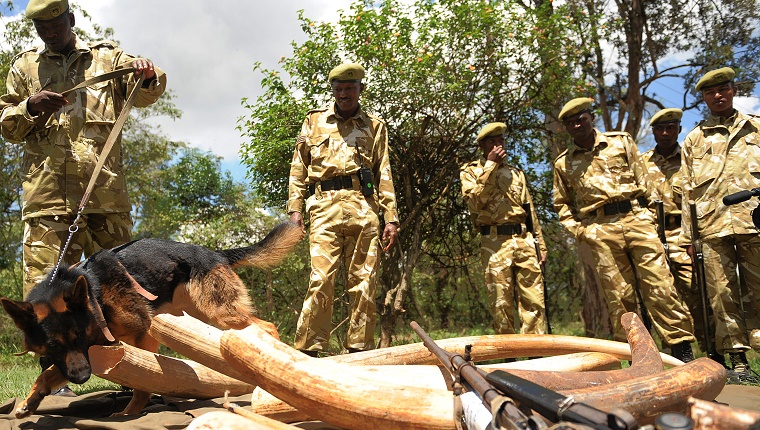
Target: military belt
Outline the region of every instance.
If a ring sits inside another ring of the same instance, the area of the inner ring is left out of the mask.
[[[488,225],[480,226],[480,231],[482,235],[490,235],[493,227],[496,229],[497,235],[507,235],[512,236],[517,235],[521,235],[523,231],[523,225],[519,223],[515,223],[511,224],[493,225]]]
[[[676,229],[681,227],[682,222],[682,218],[681,214],[674,214],[670,215],[666,215],[664,221],[665,229],[670,230]]]
[[[632,200],[623,200],[604,204],[601,209],[606,217],[607,216],[621,214],[625,214],[632,211],[633,207]],[[635,199],[640,207],[644,208],[648,206],[648,202],[646,198],[642,196]],[[599,208],[594,213],[595,216],[600,213]]]
[[[346,175],[344,176],[339,176],[318,182],[320,186],[321,191],[325,191],[345,189],[353,189],[353,179],[354,175]],[[315,194],[316,184],[309,184],[309,190],[311,194]]]

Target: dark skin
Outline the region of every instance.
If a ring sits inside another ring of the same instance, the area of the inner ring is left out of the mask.
[[[76,47],[76,38],[72,30],[75,24],[75,18],[73,13],[67,12],[50,20],[32,20],[38,35],[49,50],[67,57]],[[66,97],[59,93],[44,89],[27,99],[27,111],[34,116],[44,112],[55,113],[69,102]],[[145,80],[153,79],[155,73],[153,63],[145,59],[137,59],[131,64],[135,69],[135,76],[144,76]]]
[[[595,131],[593,125],[593,121],[595,117],[591,112],[586,111],[575,115],[567,117],[563,120],[563,124],[567,133],[572,137],[576,145],[587,150],[593,148],[595,141]]]
[[[661,123],[657,123],[652,126],[653,135],[657,144],[655,148],[656,152],[666,157],[672,154],[678,146],[678,137],[682,129],[679,121],[672,121],[674,122]]]
[[[494,162],[501,166],[506,156],[506,152],[504,148],[505,140],[503,135],[496,136],[489,136],[479,141],[479,146],[482,152],[486,155],[486,159]],[[547,255],[545,253],[541,253],[541,258],[539,262],[541,265],[545,264]]]
[[[364,84],[358,81],[347,81],[333,80],[331,85],[335,102],[335,108],[337,113],[343,118],[350,118],[357,114],[360,108],[359,99],[365,88]],[[386,223],[382,236],[383,245],[382,249],[385,253],[393,248],[397,241],[398,231],[397,223]],[[299,225],[303,233],[306,234],[305,226],[301,212],[290,212],[290,220]]]
[[[733,99],[736,94],[736,89],[733,82],[727,82],[717,85],[701,88],[702,96],[712,115],[725,118],[732,116],[734,112],[733,103]],[[689,245],[686,249],[688,255],[693,259],[693,245]]]

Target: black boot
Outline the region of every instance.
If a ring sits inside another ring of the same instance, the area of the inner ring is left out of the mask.
[[[716,352],[711,354],[707,354],[707,357],[720,364],[724,367],[724,368],[729,369],[729,367],[726,363],[724,355]]]
[[[694,359],[693,351],[691,345],[687,340],[683,342],[679,343],[671,346],[671,355],[685,363],[695,360]]]
[[[746,356],[745,352],[729,352],[729,357],[732,365],[732,369],[728,371],[727,384],[754,385],[760,383],[760,379],[751,369]]]

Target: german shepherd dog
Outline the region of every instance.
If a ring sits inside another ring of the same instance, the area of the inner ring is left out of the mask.
[[[253,316],[254,310],[246,288],[233,269],[245,266],[267,268],[278,264],[292,249],[302,235],[299,227],[290,221],[276,226],[262,241],[247,247],[217,251],[213,251],[197,245],[154,239],[140,239],[110,250],[101,251],[73,267],[61,266],[33,288],[25,301],[16,301],[5,298],[0,299],[4,308],[25,335],[25,349],[49,358],[53,364],[38,377],[28,395],[15,412],[16,417],[22,418],[33,413],[45,396],[70,381],[79,384],[86,382],[92,373],[87,350],[91,345],[107,345],[119,341],[156,353],[160,344],[148,334],[152,317],[158,313],[188,314],[222,329],[238,329],[257,324],[278,338],[276,326]],[[122,415],[136,415],[147,405],[151,393],[136,391]]]

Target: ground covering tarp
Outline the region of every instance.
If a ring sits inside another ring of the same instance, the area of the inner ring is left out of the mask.
[[[23,429],[47,430],[60,429],[100,429],[119,430],[134,429],[138,430],[183,429],[195,418],[206,412],[222,410],[225,399],[195,400],[181,399],[164,396],[153,396],[150,404],[139,416],[121,417],[109,417],[113,413],[123,410],[131,398],[131,392],[102,391],[73,397],[48,396],[44,399],[36,413],[27,418],[18,420],[12,414],[22,399],[11,399],[0,405],[0,430]],[[727,385],[716,400],[734,407],[760,412],[760,387],[732,385]],[[321,429],[335,429],[330,426],[315,422],[296,424],[298,428],[314,430]],[[250,408],[250,395],[228,398],[231,403],[235,403],[245,408]]]

